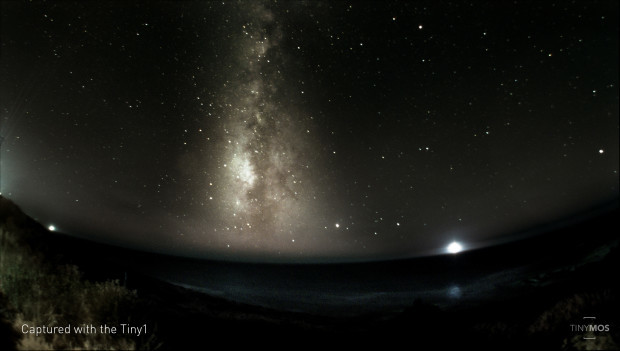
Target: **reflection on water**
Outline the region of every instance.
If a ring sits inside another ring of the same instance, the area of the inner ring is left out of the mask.
[[[459,286],[457,285],[453,286],[448,289],[448,297],[451,299],[460,299],[461,297],[461,290]]]

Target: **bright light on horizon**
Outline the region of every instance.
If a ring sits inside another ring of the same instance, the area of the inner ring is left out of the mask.
[[[55,231],[56,229],[57,228],[53,225],[50,225],[48,228],[49,231]]]
[[[450,253],[455,254],[462,251],[463,249],[463,248],[461,244],[455,241],[448,245],[447,250]]]

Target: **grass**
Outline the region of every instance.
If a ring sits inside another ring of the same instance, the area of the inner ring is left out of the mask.
[[[78,266],[61,262],[61,258],[46,251],[41,236],[49,235],[44,228],[26,216],[14,205],[4,198],[0,198],[0,339],[4,340],[0,345],[0,349],[150,349],[153,343],[153,336],[137,338],[135,335],[99,333],[99,326],[103,324],[118,326],[122,323],[139,324],[131,317],[137,298],[136,292],[123,287],[118,280],[90,281],[85,279]],[[33,326],[64,327],[68,325],[77,326],[91,324],[97,327],[97,333],[88,334],[71,332],[67,334],[42,334],[37,336],[30,333],[22,333],[23,324]]]

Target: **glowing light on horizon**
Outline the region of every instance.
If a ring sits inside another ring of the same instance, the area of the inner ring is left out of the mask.
[[[455,254],[462,251],[463,249],[463,248],[461,244],[455,241],[448,245],[447,250],[450,253]]]
[[[56,229],[57,228],[53,225],[49,225],[48,230],[51,231],[55,231]]]

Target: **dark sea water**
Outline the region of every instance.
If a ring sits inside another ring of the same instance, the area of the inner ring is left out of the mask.
[[[394,262],[379,264],[380,268],[363,265],[334,266],[330,265],[248,265],[184,261],[157,267],[151,266],[148,273],[173,284],[236,302],[282,310],[325,315],[353,315],[369,313],[382,313],[399,311],[419,300],[447,307],[474,303],[478,300],[490,298],[497,294],[497,289],[504,285],[508,286],[526,269],[521,267],[494,273],[482,272],[470,273],[459,276],[452,274],[445,276],[432,269],[427,272],[414,272],[408,274],[404,266],[412,264]]]
[[[141,274],[145,274],[179,286],[231,301],[285,311],[302,312],[321,315],[345,316],[402,311],[418,301],[430,303],[443,308],[465,308],[484,303],[537,293],[538,289],[558,283],[570,284],[588,274],[586,268],[604,262],[610,251],[617,250],[619,241],[616,232],[618,222],[615,211],[567,226],[561,226],[536,236],[497,246],[450,255],[377,262],[338,264],[257,264],[202,260],[147,254],[127,256],[119,259]]]
[[[338,316],[399,312],[414,304],[418,300],[445,308],[461,308],[535,292],[539,288],[563,279],[569,279],[580,267],[603,260],[612,247],[617,247],[618,242],[614,241],[587,249],[579,255],[557,256],[522,256],[522,260],[494,262],[492,257],[479,257],[485,253],[473,253],[456,257],[437,257],[413,260],[344,265],[276,265],[229,263],[181,259],[160,260],[139,268],[142,272],[173,284],[227,300],[279,310]]]

